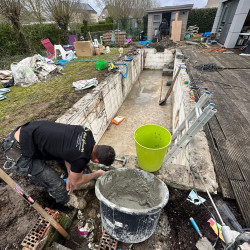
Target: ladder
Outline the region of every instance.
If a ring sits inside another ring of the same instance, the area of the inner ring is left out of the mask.
[[[170,146],[170,150],[168,151],[166,155],[165,160],[166,163],[170,163],[175,157],[179,152],[181,150],[186,147],[186,146],[190,141],[202,128],[214,115],[217,111],[218,110],[214,109],[215,105],[214,103],[209,103],[202,111],[202,109],[205,105],[211,96],[210,92],[206,91],[200,98],[193,109],[189,112],[183,122],[178,126],[176,130],[172,136],[172,142]],[[194,119],[195,117],[195,121],[191,124],[192,119]]]

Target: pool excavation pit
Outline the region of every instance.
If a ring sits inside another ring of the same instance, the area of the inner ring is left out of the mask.
[[[212,209],[208,196],[204,193],[206,189],[197,173],[202,173],[206,186],[211,194],[215,195],[215,200],[221,200],[220,196],[216,195],[218,187],[207,140],[204,131],[199,131],[186,147],[181,150],[171,163],[167,164],[163,154],[162,163],[153,170],[140,168],[138,158],[134,133],[139,128],[150,124],[159,126],[169,131],[168,139],[164,146],[171,148],[169,140],[180,124],[184,121],[187,114],[195,105],[189,85],[190,80],[185,65],[185,61],[180,49],[167,49],[163,52],[158,52],[154,49],[138,49],[132,61],[128,62],[128,74],[125,79],[119,72],[108,75],[106,79],[85,95],[62,116],[58,118],[56,122],[75,125],[83,125],[91,129],[97,144],[101,145],[105,144],[113,147],[116,152],[116,159],[110,168],[98,164],[90,163],[89,168],[92,172],[100,168],[106,171],[96,182],[93,181],[82,190],[75,190],[75,194],[84,197],[87,203],[86,208],[71,217],[77,218],[67,230],[71,238],[61,242],[68,249],[83,249],[102,250],[106,249],[161,250],[170,249],[191,250],[195,249],[199,238],[190,222],[190,216],[195,219],[202,233],[213,245],[217,238],[207,222],[211,215],[204,206],[197,206],[186,200],[191,190],[195,189],[206,201],[206,207]],[[174,86],[168,99],[164,105],[159,105],[159,101],[164,99],[169,88],[168,81],[172,81],[180,65],[182,65]],[[76,232],[80,222],[81,228],[87,228],[88,223],[92,225],[90,231],[83,236]],[[110,122],[118,115],[126,118],[117,125]],[[106,240],[106,248],[99,247],[102,241]],[[173,73],[168,75],[163,74],[166,68]],[[109,244],[108,234],[112,239],[113,249]],[[233,209],[237,210],[237,206],[229,202]],[[221,249],[223,244],[217,243],[217,249]]]

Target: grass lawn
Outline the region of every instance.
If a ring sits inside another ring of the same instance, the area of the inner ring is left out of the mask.
[[[12,91],[6,94],[7,99],[0,101],[0,135],[3,136],[7,135],[12,129],[29,121],[47,119],[45,120],[55,121],[60,116],[84,95],[90,91],[90,89],[78,91],[75,91],[72,86],[72,82],[84,79],[97,78],[99,82],[105,78],[105,74],[108,72],[107,69],[100,71],[96,70],[94,63],[68,63],[66,67],[62,70],[63,74],[58,76],[47,82],[40,82],[27,87],[14,86],[10,88]],[[111,49],[111,53],[92,57],[78,57],[77,60],[103,60],[112,61],[117,60],[119,53],[118,48]]]

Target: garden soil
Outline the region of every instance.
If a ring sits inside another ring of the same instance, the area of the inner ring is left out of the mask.
[[[212,217],[210,213],[204,205],[197,206],[186,200],[189,191],[186,191],[169,188],[170,195],[170,199],[166,206],[162,212],[155,233],[149,239],[144,242],[132,245],[132,249],[138,250],[175,249],[191,250],[196,249],[195,245],[199,238],[188,218],[193,217],[199,226],[202,233],[213,245],[218,239],[209,226],[208,219]],[[10,250],[15,249],[21,249],[21,242],[35,224],[39,215],[33,208],[0,179],[0,209],[1,213],[0,226],[0,249]],[[82,211],[83,215],[81,219],[83,226],[90,217],[94,220],[93,241],[93,245],[98,245],[102,234],[102,227],[101,223],[99,202],[95,195],[94,188],[84,194],[88,206]],[[54,209],[56,208],[53,200],[42,188],[31,185],[22,177],[12,174],[11,177],[40,204],[43,208],[48,207]],[[72,238],[62,244],[71,249],[88,249],[90,238],[86,238],[76,232],[77,225],[80,219],[75,218],[72,225],[68,231]],[[244,227],[243,220],[234,201],[225,201],[235,215],[240,224]],[[205,204],[212,212],[213,210],[207,196],[202,192],[201,196],[208,200]],[[130,244],[120,243],[119,241],[118,245],[122,250],[129,249]],[[219,239],[214,249],[223,249]],[[0,164],[3,165],[4,161],[3,155],[0,155]],[[61,174],[53,161],[52,167]],[[215,200],[222,199],[219,195],[213,197]],[[81,191],[76,191],[76,195],[82,195]],[[66,212],[59,209],[62,215]]]

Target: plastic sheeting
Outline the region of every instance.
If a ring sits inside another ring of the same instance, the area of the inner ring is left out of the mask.
[[[45,81],[49,80],[55,76],[59,74],[62,69],[60,66],[53,64],[53,61],[49,59],[43,57],[39,55],[33,55],[35,56],[25,58],[23,60],[16,64],[13,63],[11,66],[12,74],[14,78],[15,85],[17,85],[25,87],[41,81]]]

